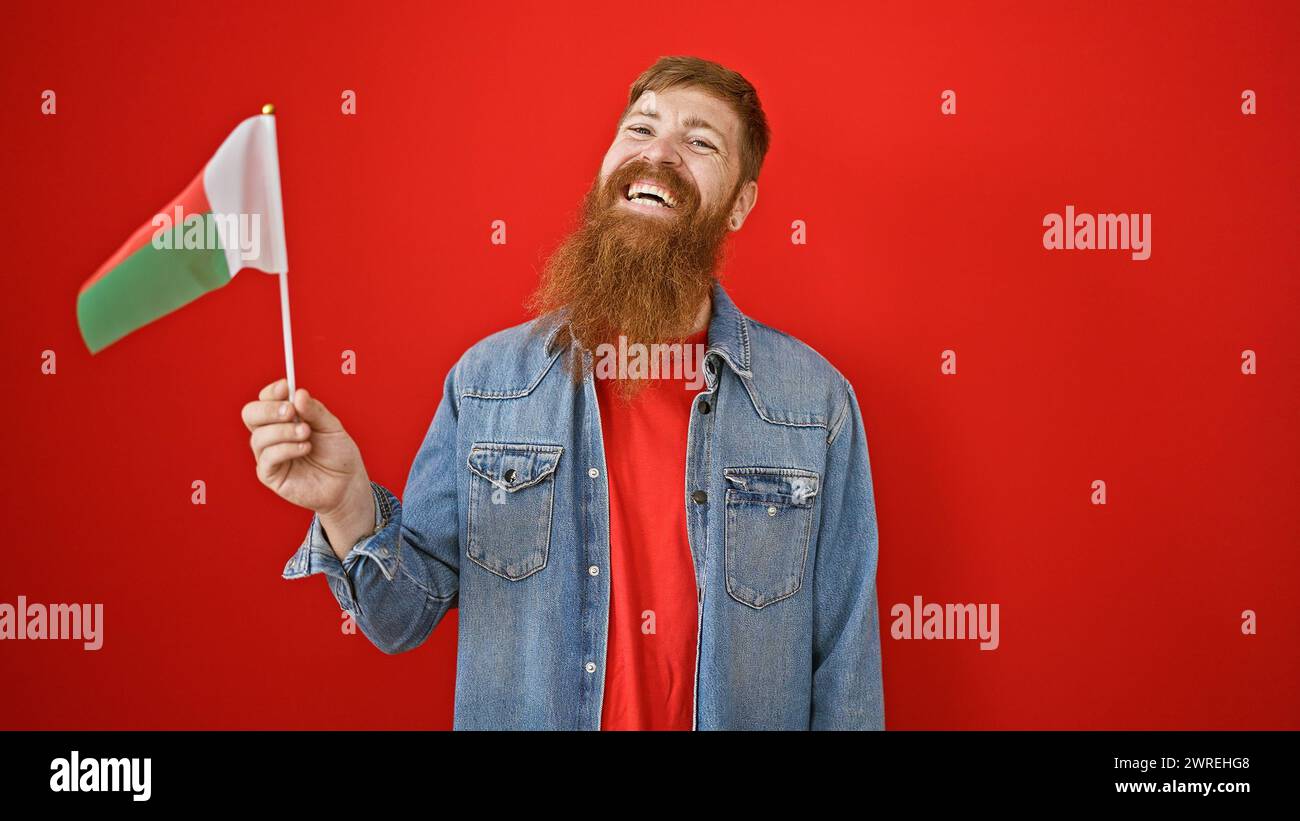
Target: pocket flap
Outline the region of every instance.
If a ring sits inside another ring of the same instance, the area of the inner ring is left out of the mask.
[[[513,492],[533,485],[550,475],[556,468],[563,450],[562,446],[528,444],[473,443],[467,462],[471,470],[494,485],[509,492]]]
[[[819,490],[819,475],[815,472],[792,468],[756,467],[733,467],[724,469],[724,475],[730,486],[730,496],[737,501],[744,501],[760,503],[777,503],[809,508]]]

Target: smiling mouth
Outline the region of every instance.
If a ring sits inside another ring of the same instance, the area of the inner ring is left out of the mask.
[[[630,184],[625,190],[624,196],[627,201],[637,204],[660,208],[672,209],[676,207],[678,203],[675,197],[663,187],[644,181],[638,181]]]

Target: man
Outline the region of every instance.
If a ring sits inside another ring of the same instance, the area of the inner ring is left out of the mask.
[[[335,597],[373,643],[389,654],[417,648],[452,607],[460,607],[454,726],[458,729],[881,729],[884,725],[876,586],[877,526],[866,438],[855,391],[840,373],[804,343],[742,315],[715,277],[726,236],[740,229],[757,201],[757,178],[770,137],[754,87],[733,70],[693,57],[661,58],[634,82],[616,134],[584,203],[582,224],[549,259],[532,303],[537,318],[487,337],[466,351],[445,379],[441,401],[411,469],[402,499],[368,478],[357,446],[327,408],[301,388],[290,402],[285,381],[273,383],[243,409],[261,481],[291,502],[316,511],[305,541],[285,566],[286,579],[323,573]],[[665,366],[646,368],[650,346]]]

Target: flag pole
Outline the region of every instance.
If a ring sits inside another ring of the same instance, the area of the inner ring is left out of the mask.
[[[281,308],[282,328],[289,401],[293,402],[295,391],[295,378],[289,305],[287,279],[287,270],[283,270],[278,273]],[[262,106],[262,115],[275,115],[275,108],[273,104],[267,103]]]
[[[281,309],[283,334],[285,360],[289,393],[289,402],[293,401],[295,390],[295,377],[287,284],[287,272],[281,272],[279,276]]]

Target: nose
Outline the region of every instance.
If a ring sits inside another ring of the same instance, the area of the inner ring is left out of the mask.
[[[653,165],[665,165],[674,167],[680,164],[680,157],[676,150],[671,143],[667,135],[663,135],[656,138],[647,143],[638,156]]]

